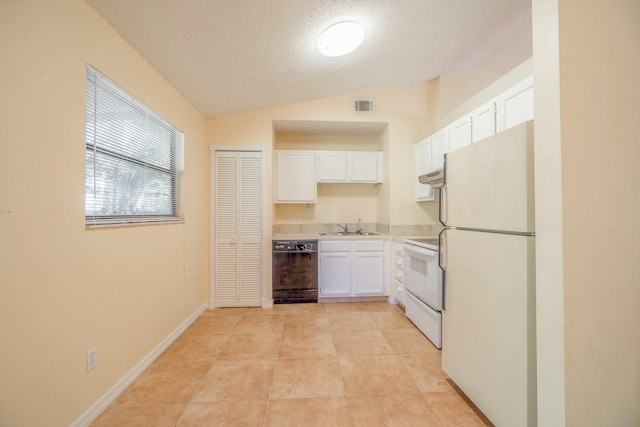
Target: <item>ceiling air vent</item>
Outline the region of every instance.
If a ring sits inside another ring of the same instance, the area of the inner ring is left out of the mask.
[[[374,101],[372,100],[367,100],[358,99],[354,100],[354,110],[355,112],[366,113],[373,113],[374,111]]]

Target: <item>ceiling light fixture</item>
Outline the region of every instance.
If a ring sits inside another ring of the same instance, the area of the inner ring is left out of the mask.
[[[343,21],[332,25],[325,30],[318,39],[318,50],[324,55],[330,57],[335,57],[344,55],[351,52],[361,45],[364,39],[364,30],[361,25],[355,22],[347,21]]]

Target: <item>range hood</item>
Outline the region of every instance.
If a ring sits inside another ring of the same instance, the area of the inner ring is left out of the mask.
[[[425,174],[418,176],[419,183],[424,184],[428,184],[434,188],[441,188],[444,183],[444,171],[445,170],[441,169],[436,171]]]

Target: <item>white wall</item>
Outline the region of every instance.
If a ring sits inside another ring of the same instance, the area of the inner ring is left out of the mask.
[[[204,118],[82,0],[3,0],[0,9],[0,199],[0,426],[62,426],[73,422],[207,300],[208,264],[208,167]],[[86,230],[84,224],[85,146],[85,64],[90,63],[185,132],[185,224]],[[97,369],[86,373],[86,351],[97,346]]]

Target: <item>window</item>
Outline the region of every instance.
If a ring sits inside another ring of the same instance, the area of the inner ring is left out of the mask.
[[[86,222],[87,226],[96,225],[166,222],[180,220],[180,199],[183,164],[183,133],[89,65],[87,69],[86,144],[86,170],[85,203]]]

